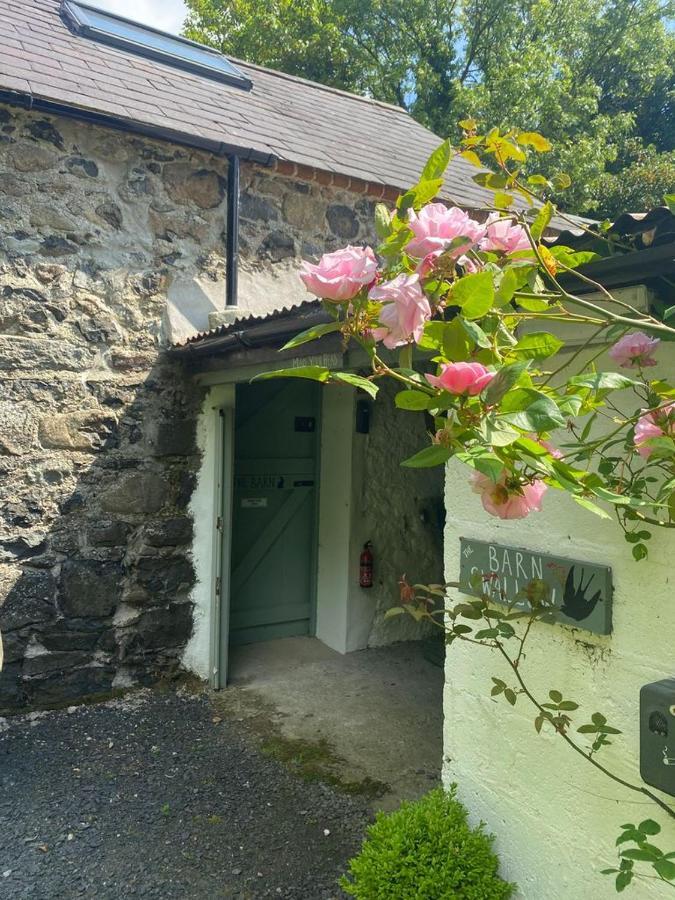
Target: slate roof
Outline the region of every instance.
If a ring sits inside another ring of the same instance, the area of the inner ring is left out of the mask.
[[[196,140],[214,150],[225,144],[237,149],[243,157],[278,159],[401,189],[417,181],[423,163],[440,140],[400,108],[237,60],[232,60],[253,82],[252,91],[214,81],[71,33],[59,14],[60,0],[2,0],[0,22],[0,90],[112,117],[123,122],[173,132],[187,143]],[[492,199],[492,194],[470,180],[477,170],[461,158],[451,164],[446,183],[446,196],[465,206],[479,206]]]

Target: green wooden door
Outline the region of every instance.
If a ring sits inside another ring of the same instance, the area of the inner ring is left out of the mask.
[[[235,449],[230,596],[230,643],[240,643],[309,634],[312,628],[315,579],[319,386],[310,382],[282,380],[237,387],[234,444]]]

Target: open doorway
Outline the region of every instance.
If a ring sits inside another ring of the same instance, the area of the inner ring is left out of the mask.
[[[315,631],[320,397],[320,386],[307,380],[289,380],[237,385],[234,424],[234,455],[229,628],[223,638],[232,646],[280,638],[312,635]]]

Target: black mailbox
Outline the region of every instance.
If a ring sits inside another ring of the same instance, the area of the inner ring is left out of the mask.
[[[675,679],[666,679],[643,686],[640,691],[640,775],[645,782],[671,795],[675,795]]]

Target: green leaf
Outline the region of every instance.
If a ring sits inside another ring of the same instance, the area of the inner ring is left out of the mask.
[[[640,543],[632,546],[632,553],[633,557],[636,561],[640,561],[648,557],[648,548],[644,544]]]
[[[557,704],[561,702],[563,698],[562,693],[556,690],[550,690],[549,693],[549,697],[553,702]]]
[[[621,892],[629,885],[631,881],[634,873],[630,870],[626,870],[619,873],[616,877],[615,886],[617,892]]]
[[[377,235],[380,240],[385,240],[392,232],[391,215],[387,206],[382,203],[378,203],[375,207],[374,217],[375,229]]]
[[[445,331],[448,326],[444,321],[432,320],[425,324],[423,333],[418,345],[421,349],[432,350],[442,350],[443,348]]]
[[[471,177],[473,181],[483,187],[489,188],[493,190],[501,190],[507,186],[509,180],[506,175],[487,172],[483,172]]]
[[[517,697],[514,691],[507,687],[504,691],[504,696],[510,705],[515,706]]]
[[[454,284],[451,296],[451,302],[461,307],[463,316],[468,319],[475,319],[483,317],[493,306],[494,298],[494,286],[492,276],[488,271],[465,276]]]
[[[552,256],[564,266],[573,269],[602,258],[598,254],[592,251],[574,251],[567,247],[560,246],[556,246],[549,249]]]
[[[520,280],[514,268],[510,268],[505,270],[494,299],[494,306],[501,308],[511,301],[516,290],[521,285]]]
[[[413,237],[413,231],[407,226],[401,228],[394,232],[379,246],[378,251],[382,256],[389,257],[398,257],[403,250]]]
[[[337,321],[315,326],[302,332],[294,337],[281,348],[282,351],[292,349],[303,344],[319,338],[326,334],[340,331],[342,324],[341,322]]]
[[[476,346],[486,349],[491,348],[491,343],[488,337],[481,327],[474,322],[463,317],[459,317],[459,320],[462,326]]]
[[[627,859],[641,861],[655,862],[655,861],[661,858],[652,851],[635,848],[631,848],[621,852],[621,857]]]
[[[579,708],[579,706],[576,702],[567,700],[569,701],[561,701],[558,706],[558,709],[562,711],[573,711]]]
[[[663,878],[669,881],[675,880],[675,862],[662,858],[654,862],[653,865],[654,870]]]
[[[494,638],[499,636],[499,631],[495,628],[488,628],[477,631],[474,636],[478,640],[489,639]]]
[[[414,468],[423,468],[436,466],[445,464],[452,454],[452,450],[446,447],[439,445],[432,445],[425,448],[401,463],[402,466]]]
[[[428,409],[433,402],[434,398],[424,392],[412,390],[404,390],[398,393],[395,398],[395,405],[400,409],[411,410],[416,411]]]
[[[520,144],[533,147],[538,152],[547,152],[552,150],[553,146],[550,141],[538,133],[536,132],[522,132],[517,135],[517,140]]]
[[[568,189],[571,185],[572,181],[569,174],[560,172],[562,173],[557,173],[553,176],[552,181],[553,188],[558,191]]]
[[[443,351],[446,358],[451,361],[455,362],[468,360],[473,346],[470,341],[468,335],[458,316],[444,326],[443,345]]]
[[[449,140],[445,140],[432,153],[425,164],[421,177],[421,181],[437,179],[441,178],[444,174],[450,161],[452,149]]]
[[[290,377],[297,378],[303,378],[321,382],[327,382],[331,375],[330,370],[321,366],[312,365],[281,369],[270,372],[262,373],[253,377],[250,382],[262,380],[268,380],[274,378]]]
[[[493,414],[491,414],[478,425],[479,432],[492,447],[506,447],[516,442],[521,436],[520,432],[513,426]]]
[[[349,384],[350,385],[362,389],[372,397],[375,398],[378,391],[378,387],[366,378],[347,372],[334,372],[331,379]]]
[[[550,222],[554,211],[553,205],[548,200],[540,210],[530,228],[532,236],[535,241],[539,241]]]
[[[647,835],[654,836],[661,832],[661,827],[656,821],[649,819],[644,820],[637,826],[638,830]]]
[[[494,206],[500,209],[507,209],[515,199],[513,195],[507,193],[502,191],[496,191],[494,197]]]
[[[629,387],[639,386],[640,382],[619,373],[613,372],[599,372],[576,376],[569,379],[568,384],[580,387],[586,387],[595,391],[602,390],[606,390],[625,389]]]
[[[518,342],[515,347],[509,349],[509,355],[515,355],[521,358],[532,359],[544,359],[554,355],[564,346],[564,342],[548,332],[533,332],[523,336]]]
[[[476,453],[461,451],[456,454],[457,459],[497,482],[503,471],[504,466],[501,460],[495,455],[484,451],[481,447],[481,453]]]
[[[528,360],[509,364],[501,367],[497,372],[495,376],[488,384],[482,393],[486,404],[493,405],[499,402],[509,390],[514,387],[522,375],[528,368],[530,364]]]
[[[518,388],[507,393],[501,403],[502,418],[517,427],[536,433],[547,432],[565,425],[565,419],[560,412],[555,402],[547,395],[535,390],[527,388]]]
[[[516,301],[519,307],[530,312],[543,312],[549,309],[549,301],[545,299],[540,299],[536,297],[528,296],[526,297],[516,294]]]
[[[436,197],[443,183],[443,178],[424,179],[424,177],[419,183],[398,198],[397,205],[397,214],[400,219],[403,219],[410,208],[418,209]]]
[[[460,155],[465,159],[475,166],[481,168],[484,166],[479,156],[473,150],[468,149],[461,152]]]
[[[571,498],[579,505],[603,519],[612,520],[612,517],[603,509],[590,501],[587,498],[576,495]]]
[[[400,615],[405,613],[405,607],[391,607],[385,611],[384,620]]]

